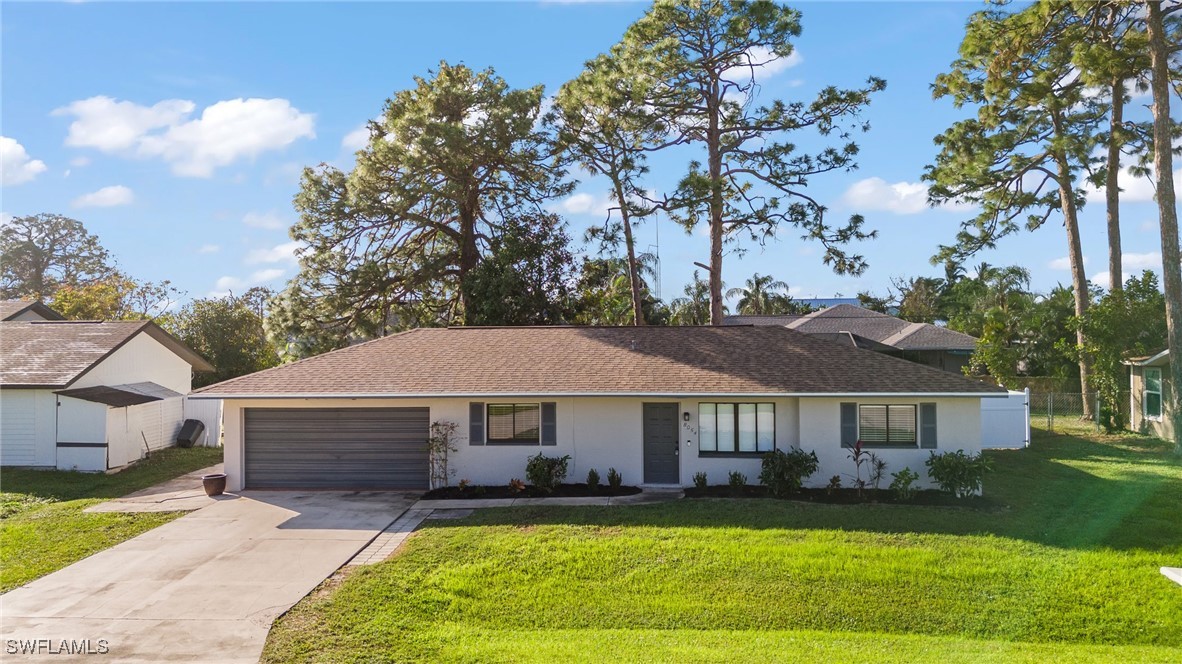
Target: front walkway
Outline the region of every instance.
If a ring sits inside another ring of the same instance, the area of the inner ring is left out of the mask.
[[[223,464],[219,463],[212,466],[197,470],[157,485],[85,509],[86,512],[146,512],[191,511],[211,505],[219,499],[207,497],[204,491],[201,478],[205,475],[223,472]]]
[[[0,635],[7,648],[10,639],[33,644],[45,661],[61,661],[61,641],[89,641],[92,651],[106,648],[109,653],[81,659],[127,662],[258,662],[271,622],[369,544],[413,503],[415,496],[381,492],[273,492],[226,496],[197,511],[0,596],[3,619]]]

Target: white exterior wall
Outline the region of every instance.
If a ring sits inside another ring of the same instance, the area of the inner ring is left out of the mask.
[[[1029,388],[1022,392],[1010,391],[1008,398],[995,398],[981,399],[982,447],[986,449],[1015,449],[1028,447],[1030,443]]]
[[[11,466],[52,467],[56,465],[56,396],[49,389],[5,389],[0,391],[0,465]]]
[[[61,470],[96,471],[105,471],[108,467],[108,448],[94,446],[107,444],[108,424],[108,411],[113,410],[104,404],[62,396],[58,400],[57,414],[56,467]],[[75,445],[87,445],[87,447],[79,447]]]
[[[183,395],[190,393],[192,369],[189,364],[166,347],[145,333],[140,333],[70,385],[70,389],[106,385],[116,385],[143,382],[153,382]]]
[[[198,399],[187,397],[183,400],[183,412],[182,421],[191,419],[200,420],[205,426],[205,430],[196,445],[214,447],[221,445],[222,417],[222,401],[218,400]]]
[[[866,398],[801,398],[800,440],[802,449],[815,452],[820,462],[820,470],[804,482],[807,487],[825,487],[832,475],[841,475],[843,486],[851,487],[855,476],[855,465],[849,458],[850,448],[841,447],[840,428],[840,404],[852,402],[867,404],[902,404],[937,403],[937,449],[929,449],[888,447],[866,448],[888,464],[881,488],[886,488],[890,481],[890,474],[907,467],[919,475],[918,488],[936,488],[928,476],[925,464],[931,452],[938,453],[962,449],[967,453],[977,454],[981,449],[981,398],[887,398],[870,397]]]

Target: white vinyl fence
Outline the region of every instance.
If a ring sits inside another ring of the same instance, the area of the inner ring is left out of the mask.
[[[200,420],[206,427],[201,439],[197,444],[203,446],[216,447],[221,444],[222,400],[198,399],[193,399],[186,397],[184,401],[183,419],[193,419]]]
[[[986,449],[1012,449],[1028,447],[1030,443],[1030,394],[1028,389],[1022,392],[1010,391],[1007,398],[981,398],[981,417],[982,447]]]

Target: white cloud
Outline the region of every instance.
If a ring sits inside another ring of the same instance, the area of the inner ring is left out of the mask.
[[[1162,256],[1160,252],[1148,252],[1144,253],[1122,253],[1122,268],[1125,278],[1133,276],[1139,276],[1142,271],[1149,270],[1161,274]],[[1105,287],[1109,287],[1110,271],[1103,271],[1090,276],[1090,282]]]
[[[258,270],[245,278],[229,275],[218,278],[212,291],[208,293],[208,297],[225,297],[232,293],[241,294],[253,286],[261,285],[279,278],[285,274],[285,270],[277,268]]]
[[[114,185],[105,187],[79,197],[73,201],[72,205],[79,208],[90,207],[111,207],[131,204],[134,200],[134,195],[131,189],[122,185]]]
[[[568,214],[581,215],[587,214],[605,217],[610,209],[616,205],[607,191],[600,195],[583,192],[573,194],[557,203],[556,209]]]
[[[251,274],[249,278],[251,282],[268,282],[283,276],[285,274],[285,270],[280,268],[270,268],[257,271]]]
[[[150,107],[97,95],[52,111],[54,115],[74,117],[65,143],[70,146],[94,148],[104,152],[146,158],[158,158],[170,164],[174,174],[191,177],[210,177],[216,169],[243,159],[252,159],[264,152],[280,149],[301,138],[314,138],[314,115],[301,112],[285,99],[235,99],[220,101],[205,108],[197,118],[191,118],[197,106],[188,100],[164,100]]]
[[[22,184],[32,180],[41,173],[48,169],[44,161],[32,159],[23,146],[14,139],[4,136],[0,136],[0,183],[4,186],[12,186]]]
[[[219,252],[221,248],[218,244],[203,244],[198,250],[198,254],[210,254]]]
[[[1150,177],[1136,177],[1131,174],[1128,169],[1122,169],[1118,175],[1118,184],[1122,191],[1120,197],[1121,203],[1153,202],[1155,194],[1154,182],[1151,173]],[[1086,182],[1082,185],[1088,201],[1095,202],[1103,202],[1106,196],[1104,188],[1094,186]],[[1174,182],[1175,190],[1182,190],[1182,169],[1176,169],[1174,173]]]
[[[284,228],[288,225],[274,210],[269,212],[261,213],[250,212],[245,215],[242,220],[245,225],[256,228],[271,230],[275,230]]]
[[[243,261],[247,264],[274,263],[289,261],[293,262],[297,261],[299,252],[304,248],[304,244],[297,241],[292,241],[269,248],[250,250]]]
[[[795,49],[787,56],[781,57],[776,55],[769,47],[755,46],[750,48],[743,55],[739,64],[726,70],[723,74],[724,78],[736,81],[746,80],[753,77],[757,80],[764,80],[800,64],[803,60],[799,50]]]
[[[903,215],[920,213],[928,209],[927,199],[928,187],[921,183],[900,182],[890,183],[879,177],[871,177],[859,181],[850,186],[842,196],[844,205],[861,210],[881,210]]]
[[[1056,270],[1067,271],[1071,269],[1070,264],[1070,257],[1059,257],[1048,262],[1047,266],[1049,269]],[[1085,267],[1089,261],[1088,256],[1084,256],[1083,260]]]
[[[1158,231],[1159,225],[1158,220],[1151,220],[1146,221],[1139,225],[1139,230],[1143,232],[1154,232]]]
[[[7,212],[0,212],[0,226],[4,226],[10,223],[14,219],[14,215]]]
[[[71,166],[80,168],[87,166],[91,163],[91,158],[84,156],[79,156],[71,159],[69,163]]]
[[[349,132],[344,136],[341,142],[341,146],[351,152],[355,152],[362,149],[367,146],[370,138],[368,123],[365,123]]]

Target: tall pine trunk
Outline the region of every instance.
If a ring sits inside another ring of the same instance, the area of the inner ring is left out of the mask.
[[[1146,21],[1152,73],[1151,84],[1153,103],[1154,172],[1160,227],[1163,280],[1165,294],[1169,355],[1169,387],[1163,395],[1163,407],[1173,423],[1173,433],[1176,453],[1182,454],[1182,256],[1180,251],[1176,198],[1173,181],[1173,169],[1170,109],[1169,47],[1164,29],[1161,1],[1148,0]]]
[[[1109,290],[1113,293],[1121,292],[1123,285],[1123,272],[1119,205],[1120,195],[1118,180],[1120,166],[1124,97],[1124,80],[1117,76],[1112,83],[1112,107],[1110,119],[1110,134],[1107,157],[1106,194],[1109,275]]]
[[[616,197],[620,205],[621,220],[624,232],[632,303],[633,325],[645,325],[646,321],[643,312],[643,304],[640,279],[630,216],[622,189],[617,180],[615,188]]]
[[[710,314],[710,324],[716,326],[723,325],[722,261],[723,255],[723,213],[724,205],[722,179],[721,135],[719,128],[720,101],[716,86],[711,91],[709,105],[709,123],[707,143],[708,151],[708,166],[711,189],[710,202],[710,271],[709,278],[711,307]]]
[[[1060,200],[1068,242],[1068,254],[1072,278],[1075,316],[1082,318],[1087,311],[1090,301],[1089,284],[1085,273],[1076,202],[1074,196],[1074,181],[1066,154],[1059,148],[1054,157],[1057,165]],[[1085,353],[1081,353],[1079,363],[1081,386],[1083,419],[1095,420],[1094,403],[1087,395],[1091,385],[1091,358]],[[1063,132],[1062,119],[1056,110],[1051,116],[1056,134],[1061,136]],[[1082,351],[1086,340],[1082,327],[1076,329],[1077,347]]]

